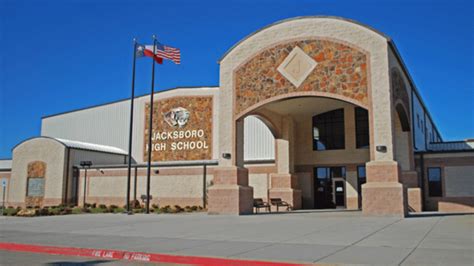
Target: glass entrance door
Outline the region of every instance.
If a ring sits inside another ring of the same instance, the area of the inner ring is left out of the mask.
[[[345,207],[345,189],[344,182],[343,180],[339,180],[334,182],[334,191],[335,203],[336,207]]]
[[[337,206],[345,206],[345,188],[344,184],[345,182],[345,167],[316,167],[314,170],[314,184],[315,188],[314,197],[315,204],[314,205],[316,209],[321,209],[334,208]],[[335,187],[339,185],[339,188]],[[342,192],[341,190],[342,185]]]

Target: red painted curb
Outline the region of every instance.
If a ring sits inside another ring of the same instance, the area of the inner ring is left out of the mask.
[[[23,252],[42,253],[56,255],[76,256],[85,257],[91,257],[109,259],[134,261],[151,262],[171,263],[182,264],[215,266],[228,265],[267,266],[284,266],[307,265],[309,264],[301,264],[278,262],[259,261],[216,258],[207,257],[187,256],[173,255],[153,253],[134,252],[115,250],[66,247],[49,246],[25,244],[2,242],[0,242],[0,250]]]

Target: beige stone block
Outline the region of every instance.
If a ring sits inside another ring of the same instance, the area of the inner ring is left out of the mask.
[[[406,200],[406,195],[403,187],[400,183],[392,182],[370,182],[362,185],[362,209],[364,215],[385,216],[397,216],[404,217],[407,215]]]
[[[422,204],[422,192],[420,188],[409,188],[407,189],[408,207],[410,212],[421,212],[423,207]]]

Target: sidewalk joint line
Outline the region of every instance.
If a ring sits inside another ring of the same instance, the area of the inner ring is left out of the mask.
[[[403,220],[404,219],[400,219],[386,225],[379,229],[352,243],[351,244],[344,247],[318,259],[313,261],[313,263],[315,263],[322,260],[339,252],[349,248],[362,241],[385,229]]]
[[[402,265],[403,262],[415,251],[428,235],[435,227],[441,220],[444,217],[439,217],[438,219],[424,235],[422,238],[412,250],[400,261],[398,265]]]

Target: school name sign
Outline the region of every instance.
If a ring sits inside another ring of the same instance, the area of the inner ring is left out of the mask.
[[[205,160],[212,159],[212,118],[213,100],[211,96],[183,96],[154,101],[152,143],[151,153],[152,161],[172,161],[195,160]],[[145,117],[144,160],[146,160],[148,155],[148,125],[150,110],[149,104],[145,105]]]

